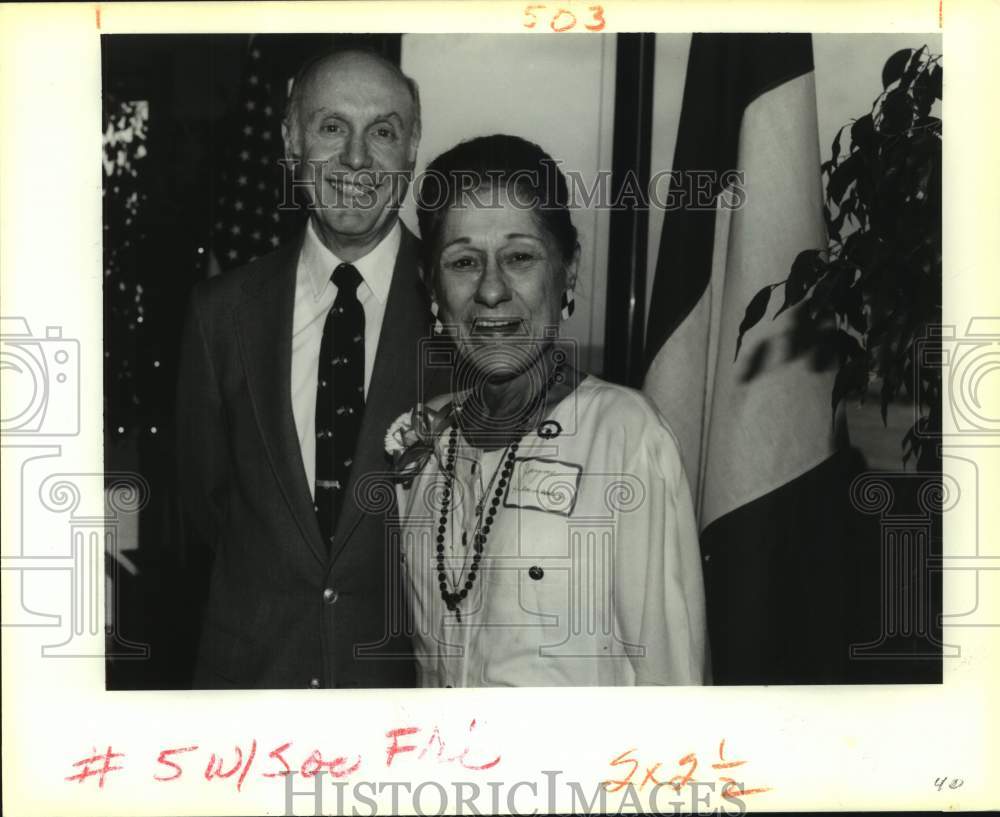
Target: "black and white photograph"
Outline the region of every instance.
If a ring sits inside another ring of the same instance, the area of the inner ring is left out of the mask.
[[[526,35],[105,35],[102,39],[104,146],[105,451],[109,471],[140,473],[151,491],[113,577],[117,625],[108,645],[108,688],[287,688],[937,683],[941,676],[939,507],[940,341],[929,331],[941,324],[942,47],[939,35],[635,34],[542,40]],[[885,516],[908,516],[908,528],[887,532]],[[134,660],[132,643],[149,644],[149,660]]]
[[[1000,618],[995,490],[1000,469],[1000,316],[995,148],[1000,122],[990,104],[1000,10],[987,0],[800,4],[674,0],[546,3],[349,0],[334,2],[11,4],[0,6],[0,388],[2,535],[3,813],[23,817],[65,815],[766,813],[978,810],[996,806],[995,659]]]

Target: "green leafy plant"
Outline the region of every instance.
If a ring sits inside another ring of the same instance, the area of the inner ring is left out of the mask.
[[[939,463],[936,438],[941,428],[941,370],[932,346],[939,342],[931,329],[941,323],[941,233],[942,123],[931,111],[942,95],[942,59],[924,48],[897,51],[885,63],[882,74],[883,89],[867,114],[841,127],[832,143],[832,158],[821,166],[827,193],[824,208],[830,246],[803,250],[795,260],[786,279],[762,288],[749,303],[738,332],[737,357],[744,334],[765,316],[773,290],[783,286],[785,300],[775,316],[801,303],[800,317],[822,336],[830,336],[839,362],[831,397],[834,413],[842,399],[864,399],[872,382],[879,388],[883,424],[890,404],[903,394],[918,407],[917,419],[902,441],[904,464],[913,457],[919,470],[933,470]],[[849,143],[843,152],[841,146],[846,130]]]

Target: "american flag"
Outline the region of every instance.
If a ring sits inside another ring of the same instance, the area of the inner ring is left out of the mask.
[[[222,270],[240,266],[272,251],[291,237],[302,225],[306,212],[298,208],[279,207],[283,199],[283,169],[280,163],[284,155],[280,128],[289,79],[280,68],[281,60],[270,39],[254,35],[250,40],[238,107],[233,120],[234,130],[227,144],[229,154],[219,184],[212,241],[215,258]]]

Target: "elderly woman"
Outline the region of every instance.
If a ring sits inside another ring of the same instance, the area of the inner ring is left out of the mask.
[[[427,170],[417,198],[426,274],[438,326],[453,342],[453,392],[400,418],[387,435],[387,449],[394,455],[402,483],[397,487],[403,557],[415,627],[415,648],[423,687],[491,686],[700,684],[705,663],[704,599],[697,535],[689,491],[673,435],[644,395],[577,370],[571,348],[558,341],[559,326],[572,312],[580,248],[568,208],[566,180],[546,152],[518,137],[497,135],[466,141],[438,157]]]

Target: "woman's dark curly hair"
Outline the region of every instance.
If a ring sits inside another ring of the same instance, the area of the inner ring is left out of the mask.
[[[417,196],[417,214],[421,235],[424,274],[429,285],[433,276],[440,235],[445,215],[452,206],[472,206],[483,198],[476,193],[486,186],[503,189],[511,199],[531,210],[533,216],[555,241],[565,264],[573,259],[577,246],[577,231],[571,220],[567,182],[557,163],[538,145],[516,136],[497,134],[464,141],[434,159],[423,174]]]

